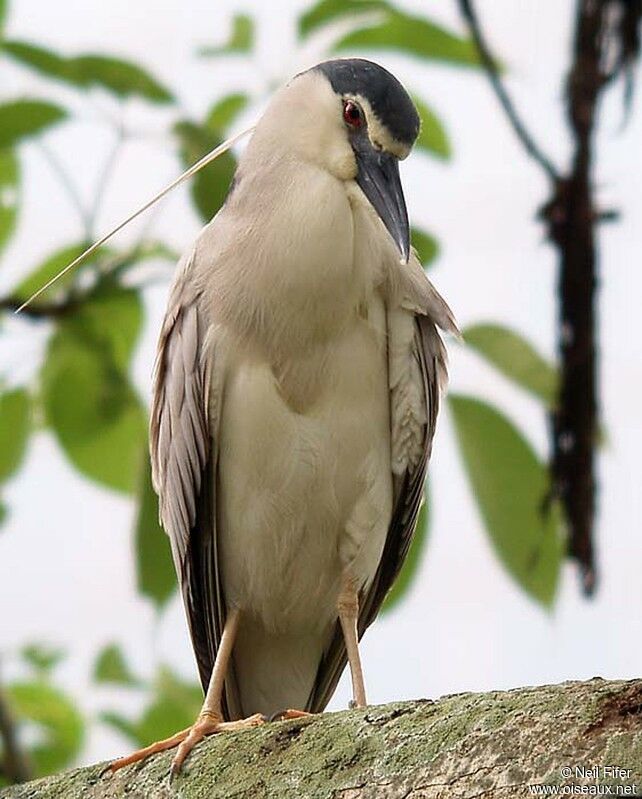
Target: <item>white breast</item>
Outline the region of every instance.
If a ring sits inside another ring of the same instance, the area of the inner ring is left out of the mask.
[[[384,302],[374,295],[368,308],[368,321],[357,316],[341,335],[309,357],[305,370],[315,366],[320,379],[318,394],[302,413],[289,406],[269,365],[242,356],[229,368],[220,431],[219,480],[220,536],[223,588],[228,601],[261,618],[267,629],[286,631],[324,628],[336,615],[336,597],[342,570],[349,566],[361,584],[369,582],[376,572],[391,513],[390,430],[386,358]]]

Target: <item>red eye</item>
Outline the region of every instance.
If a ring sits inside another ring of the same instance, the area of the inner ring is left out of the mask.
[[[360,127],[363,122],[363,116],[360,107],[355,103],[351,101],[344,101],[343,115],[344,121],[349,125],[353,127]]]

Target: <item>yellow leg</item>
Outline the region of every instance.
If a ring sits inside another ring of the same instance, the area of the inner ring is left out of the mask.
[[[344,637],[351,674],[353,694],[353,702],[355,707],[363,707],[367,706],[364,678],[359,650],[357,625],[358,617],[358,594],[353,578],[345,576],[337,604],[338,613]]]
[[[240,615],[239,610],[232,610],[228,615],[203,706],[194,725],[177,733],[169,738],[152,744],[129,755],[114,761],[106,769],[112,773],[130,764],[141,761],[153,754],[177,747],[177,751],[171,765],[171,776],[177,775],[185,760],[194,747],[207,735],[219,732],[237,730],[256,726],[265,722],[265,718],[259,713],[245,719],[229,722],[222,721],[221,703],[224,683],[239,623]]]

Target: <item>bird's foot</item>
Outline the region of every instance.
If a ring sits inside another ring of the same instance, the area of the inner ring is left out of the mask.
[[[162,741],[156,742],[129,755],[118,759],[110,763],[104,771],[108,773],[113,773],[124,767],[143,760],[151,755],[174,748],[178,747],[170,768],[170,779],[179,773],[186,759],[194,747],[207,736],[218,732],[233,731],[259,726],[267,721],[266,717],[261,714],[255,714],[247,718],[234,721],[223,721],[217,714],[206,712],[201,714],[192,726]]]
[[[272,714],[269,718],[269,722],[305,718],[312,716],[313,714],[309,712],[301,710],[288,708]]]
[[[266,722],[265,716],[258,713],[243,719],[232,721],[223,721],[213,714],[207,713],[201,715],[190,730],[188,735],[179,745],[170,768],[170,780],[179,773],[186,759],[194,747],[208,735],[227,731],[232,732],[258,726]]]

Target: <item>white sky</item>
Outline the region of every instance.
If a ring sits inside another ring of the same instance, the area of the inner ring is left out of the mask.
[[[639,103],[627,128],[621,133],[621,94],[616,90],[607,102],[599,137],[597,182],[601,204],[622,210],[622,222],[602,230],[601,303],[603,408],[610,441],[599,464],[601,487],[598,537],[601,583],[598,597],[590,603],[580,598],[574,568],[567,566],[555,610],[548,615],[517,590],[499,566],[489,546],[464,477],[447,413],[442,414],[431,468],[434,520],[430,544],[416,588],[399,610],[376,623],[363,642],[366,674],[371,702],[592,677],[633,677],[642,673],[641,505],[638,488],[642,442],[639,395],[642,384],[642,318],[639,312],[642,272],[638,267],[642,117]],[[151,606],[136,596],[131,546],[132,503],[87,482],[71,471],[49,436],[33,440],[25,470],[5,491],[12,518],[0,535],[0,645],[5,653],[28,640],[46,640],[66,646],[71,655],[60,676],[90,712],[115,704],[125,711],[137,709],[132,697],[93,688],[87,679],[92,659],[103,644],[117,640],[139,670],[150,673],[160,657],[189,677],[195,672],[179,601],[156,623]],[[519,149],[481,75],[382,55],[377,58],[435,107],[450,133],[455,155],[448,165],[417,155],[403,166],[406,195],[413,220],[438,236],[444,250],[432,276],[463,324],[496,319],[526,333],[544,353],[553,353],[555,260],[533,215],[548,191],[544,180]],[[295,49],[294,14],[301,2],[242,3],[259,20],[259,48],[253,65],[236,58],[227,63],[192,58],[196,46],[225,39],[228,16],[237,3],[171,0],[62,0],[54,4],[25,0],[13,3],[8,34],[72,52],[102,50],[139,60],[179,93],[188,112],[202,113],[214,97],[231,90],[248,89],[257,95],[316,59],[319,54]],[[570,0],[495,0],[478,3],[493,45],[508,67],[508,82],[527,121],[557,163],[563,164],[569,148],[560,100],[570,32]],[[36,148],[26,145],[22,222],[0,272],[0,293],[50,251],[79,237],[74,214]],[[178,166],[160,132],[170,119],[168,112],[133,102],[126,112],[127,123],[146,134],[126,147],[108,191],[99,224],[101,232],[176,174]],[[49,144],[74,171],[85,195],[89,197],[112,140],[100,118],[117,107],[100,96],[87,105],[62,88],[57,95],[78,111],[80,121],[49,136]],[[470,354],[451,344],[452,389],[475,393],[502,407],[526,430],[542,454],[546,452],[545,423],[538,405]],[[42,351],[43,332],[13,320],[0,340],[0,369],[20,380],[32,372]],[[182,189],[157,214],[152,231],[181,250],[188,246],[199,226]],[[148,291],[148,328],[136,359],[136,384],[147,397],[153,348],[165,301],[165,286]],[[121,753],[129,744],[97,727],[82,758],[86,761]],[[51,89],[29,75],[3,65],[5,96]],[[460,29],[453,0],[414,1],[408,4]],[[345,679],[331,706],[344,708],[349,695]],[[132,240],[137,227],[120,240]]]

